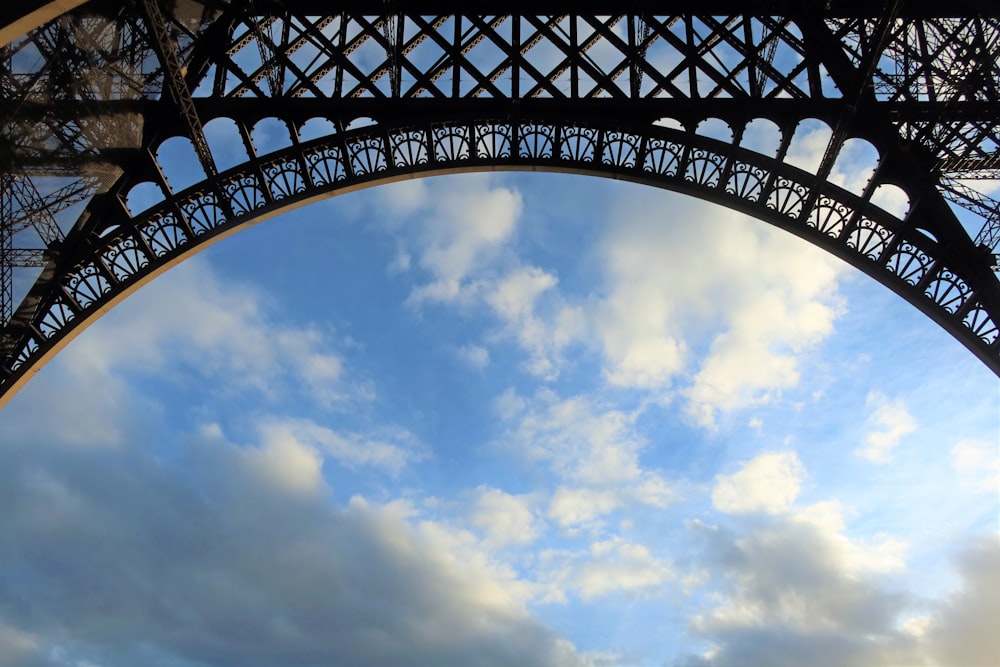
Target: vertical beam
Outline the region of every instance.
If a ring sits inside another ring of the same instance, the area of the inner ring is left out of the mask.
[[[13,175],[4,171],[0,176],[0,317],[4,326],[10,320],[13,310],[13,299],[12,284],[13,276],[10,258],[10,252],[12,248],[12,236],[11,225],[14,216]]]

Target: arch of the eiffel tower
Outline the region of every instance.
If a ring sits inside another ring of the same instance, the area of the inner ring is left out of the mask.
[[[747,213],[821,246],[899,294],[959,340],[1000,375],[1000,284],[996,271],[999,203],[988,195],[1000,172],[1000,4],[987,0],[750,0],[483,1],[439,0],[25,0],[0,8],[0,117],[2,332],[0,336],[0,391],[8,397],[76,333],[150,278],[242,226],[320,198],[406,178],[478,170],[546,170],[617,178],[678,191]],[[838,163],[859,141],[874,157],[860,185],[844,183]],[[823,128],[815,160],[805,166],[788,152],[805,127]],[[219,125],[232,133],[221,149],[213,138]],[[768,145],[754,140],[762,127],[774,136]],[[167,163],[187,159],[179,177]]]

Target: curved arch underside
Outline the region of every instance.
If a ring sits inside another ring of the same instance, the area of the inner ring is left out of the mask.
[[[63,240],[53,231],[41,274],[4,329],[0,365],[0,403],[76,333],[148,279],[228,233],[293,206],[364,187],[424,175],[493,169],[561,171],[617,178],[682,192],[748,213],[825,248],[895,291],[955,336],[995,372],[1000,374],[1000,287],[989,250],[975,244],[943,200],[927,164],[943,159],[924,144],[901,141],[902,128],[933,102],[940,114],[955,113],[934,100],[880,99],[867,82],[882,65],[861,56],[876,45],[884,51],[909,33],[897,17],[850,20],[803,14],[792,19],[744,15],[698,20],[711,34],[698,36],[694,18],[637,14],[614,17],[570,16],[427,16],[251,17],[229,5],[195,18],[166,14],[157,2],[144,0],[138,16],[101,20],[139,33],[160,64],[148,75],[161,89],[99,100],[76,94],[61,110],[22,105],[19,128],[49,129],[72,102],[79,136],[52,152],[77,146],[78,178],[90,178],[95,164],[114,163],[123,173],[107,191],[94,197]],[[88,116],[99,102],[107,106],[102,126],[133,122],[141,135],[131,147],[86,144]],[[870,176],[859,187],[841,187],[834,168],[852,140],[874,148]],[[178,140],[202,172],[189,188],[172,188],[157,153]],[[788,156],[798,130],[818,119],[828,131],[820,157],[806,170]],[[232,125],[238,146],[230,168],[222,170],[203,128],[214,120]],[[729,73],[694,48],[721,42],[745,59]],[[996,104],[978,105],[952,122],[984,124],[997,134]],[[563,58],[545,70],[527,54],[545,40],[559,45]],[[280,148],[256,141],[254,129],[263,120],[288,131]],[[672,70],[651,62],[657,37],[684,57]],[[777,137],[767,150],[755,145],[747,130],[764,119],[773,123]],[[384,59],[370,72],[361,71],[350,55],[367,44]],[[291,56],[308,45],[329,55],[313,73]],[[489,66],[471,54],[484,38],[499,45],[500,63]],[[910,202],[890,211],[878,206],[883,186],[898,188]],[[446,55],[423,65],[411,54],[429,41]],[[762,39],[796,52],[788,62],[754,43]],[[605,63],[587,54],[599,42],[619,53]],[[324,122],[328,131],[307,141],[302,132],[314,119]],[[28,178],[15,150],[7,181]],[[254,40],[261,49],[253,65],[237,56]],[[21,151],[43,166],[45,153],[35,146]],[[72,27],[38,29],[72,36]],[[997,22],[978,19],[999,36]]]

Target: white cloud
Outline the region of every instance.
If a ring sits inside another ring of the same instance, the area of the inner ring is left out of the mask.
[[[675,579],[675,573],[672,565],[657,558],[645,546],[614,537],[608,540],[592,543],[589,550],[581,552],[549,551],[541,555],[543,573],[541,578],[553,588],[547,601],[564,601],[566,591],[572,591],[583,600],[587,601],[615,594],[654,596],[665,594],[664,584]]]
[[[30,665],[43,665],[40,642],[36,636],[21,631],[16,628],[6,625],[0,619],[0,667],[26,667]]]
[[[197,439],[165,461],[132,447],[95,456],[93,452],[40,450],[19,446],[5,447],[0,466],[0,503],[6,509],[0,541],[0,571],[19,575],[0,578],[5,603],[0,610],[0,659],[13,667],[60,667],[90,662],[107,667],[124,667],[135,664],[228,665],[362,664],[377,667],[467,666],[586,667],[594,662],[544,627],[524,606],[538,589],[495,560],[471,534],[420,518],[410,503],[373,504],[357,498],[344,507],[330,507],[324,494],[289,492],[315,483],[316,453],[296,443],[274,442],[255,451],[211,437]],[[46,500],[60,495],[72,501],[60,504]]]
[[[587,485],[607,485],[638,480],[642,475],[638,454],[647,442],[634,429],[635,415],[594,404],[585,397],[579,396],[562,400],[552,392],[542,391],[534,399],[532,409],[521,416],[515,427],[505,435],[506,443],[527,459],[546,463],[562,478]]]
[[[311,458],[325,456],[348,468],[371,467],[396,476],[408,464],[426,458],[426,453],[416,445],[414,436],[400,429],[385,430],[384,437],[375,437],[354,433],[343,433],[306,419],[274,418],[262,423],[259,428],[263,451],[288,451],[297,468]]]
[[[466,364],[473,368],[480,369],[486,368],[490,362],[490,356],[488,350],[478,345],[468,344],[458,348],[457,353],[458,357]]]
[[[524,398],[519,395],[513,387],[510,387],[494,399],[492,407],[495,413],[504,421],[510,421],[521,414],[527,408],[527,403]]]
[[[953,468],[960,477],[960,485],[978,492],[997,494],[1000,489],[1000,447],[996,444],[991,445],[985,441],[977,440],[963,440],[953,445],[950,451]]]
[[[909,601],[885,575],[898,570],[898,563],[872,557],[858,558],[858,552],[874,551],[844,536],[838,514],[829,506],[811,513],[768,516],[742,522],[734,531],[693,522],[692,530],[706,542],[706,553],[699,565],[708,571],[713,589],[706,612],[692,616],[690,628],[693,635],[714,645],[711,653],[679,664],[724,667],[743,665],[789,666],[807,664],[835,667],[922,665],[914,637],[900,631],[897,621],[906,610]],[[898,546],[891,544],[875,551],[898,551]]]
[[[370,400],[373,392],[369,383],[347,378],[342,357],[335,349],[334,335],[316,327],[282,324],[265,308],[266,296],[251,287],[223,279],[201,259],[195,257],[155,280],[104,316],[100,322],[84,331],[13,399],[0,430],[15,438],[46,439],[46,444],[58,443],[105,447],[123,444],[126,432],[143,428],[144,420],[156,419],[161,409],[127,387],[123,375],[156,376],[161,383],[192,376],[206,380],[226,377],[224,391],[231,395],[252,392],[269,399],[292,395],[325,408]],[[59,419],[47,413],[52,405],[59,405]]]
[[[865,446],[854,451],[857,455],[876,463],[885,463],[889,461],[892,450],[897,446],[903,437],[915,431],[916,423],[901,399],[891,400],[880,392],[870,392],[866,399],[866,406],[869,411],[867,422],[872,429],[866,437]]]
[[[564,307],[554,321],[547,321],[535,313],[537,302],[542,295],[556,286],[558,281],[555,276],[536,267],[518,266],[496,282],[485,295],[485,300],[505,323],[507,330],[530,356],[528,364],[529,371],[540,377],[553,378],[557,375],[558,356],[562,347],[572,339],[574,333],[560,330],[573,323],[571,319],[574,310]]]
[[[701,425],[713,426],[715,413],[763,403],[800,380],[799,359],[803,353],[829,335],[842,306],[837,295],[837,279],[843,267],[837,260],[791,235],[771,229],[729,210],[681,199],[666,213],[652,194],[639,192],[614,210],[619,219],[609,230],[602,244],[607,296],[593,305],[593,321],[606,361],[606,375],[610,384],[664,391],[679,377],[690,375],[690,384],[685,390],[690,415]],[[693,342],[710,339],[707,356],[699,360],[692,349]]]
[[[629,505],[640,504],[663,508],[677,500],[677,495],[664,480],[657,475],[646,472],[641,480],[631,484],[593,487],[575,487],[559,486],[551,496],[546,514],[563,528],[571,532],[578,528],[598,528],[604,523],[601,518]]]
[[[788,511],[798,497],[805,474],[805,469],[794,451],[764,453],[747,462],[735,473],[717,476],[712,495],[713,505],[720,511],[733,514],[757,512],[776,514]]]
[[[463,188],[435,188],[433,197],[420,200],[428,205],[418,213],[422,219],[421,236],[419,240],[418,265],[430,275],[431,281],[411,291],[409,302],[418,306],[427,302],[456,302],[468,297],[475,286],[469,283],[470,277],[483,268],[509,240],[514,232],[522,209],[521,196],[516,192],[503,187],[495,187],[488,175],[463,178]]]
[[[553,519],[564,528],[581,525],[590,525],[603,516],[611,513],[623,506],[624,500],[621,493],[609,490],[598,490],[587,488],[569,488],[560,486],[551,497],[547,512],[548,516]]]
[[[601,526],[600,518],[621,508],[637,504],[664,507],[676,500],[676,494],[658,472],[643,467],[639,457],[647,442],[635,429],[636,415],[602,405],[583,396],[562,399],[551,391],[541,390],[529,402],[512,390],[508,390],[495,401],[498,410],[512,426],[502,437],[500,446],[511,449],[520,457],[530,462],[546,465],[561,482],[549,500],[547,515],[565,529]]]
[[[836,288],[843,264],[808,243],[728,210],[687,199],[672,199],[670,211],[662,210],[663,194],[634,191],[611,207],[605,234],[596,247],[603,282],[588,296],[562,294],[554,272],[522,262],[510,244],[520,213],[520,194],[480,179],[464,181],[462,190],[444,190],[428,200],[415,253],[432,280],[411,292],[410,303],[433,301],[487,304],[504,324],[504,331],[528,353],[527,368],[531,373],[550,381],[559,375],[563,350],[575,342],[602,352],[605,377],[611,386],[644,389],[663,398],[668,391],[680,389],[694,421],[712,428],[716,413],[766,403],[800,381],[801,357],[830,334],[843,307]],[[700,356],[708,340],[707,355]]]
[[[925,634],[931,654],[943,665],[960,665],[972,667],[988,667],[995,664],[1000,653],[1000,634],[997,629],[1000,618],[1000,535],[994,533],[970,542],[958,555],[956,564],[963,588],[951,593],[936,609],[937,614],[927,623]]]
[[[324,484],[322,475],[323,457],[315,447],[303,443],[287,431],[275,428],[266,428],[263,434],[263,441],[260,447],[247,449],[244,454],[248,463],[260,477],[277,487],[295,493],[312,493],[320,490]]]
[[[532,497],[525,495],[512,495],[500,489],[481,486],[476,489],[474,505],[471,514],[471,523],[486,535],[486,545],[490,547],[502,547],[513,544],[522,545],[531,543],[541,534],[543,526],[534,513]]]
[[[555,276],[535,267],[521,267],[508,275],[496,285],[492,292],[486,296],[486,300],[501,317],[508,320],[521,320],[529,318],[533,313],[536,301],[541,294],[555,286],[558,282]]]

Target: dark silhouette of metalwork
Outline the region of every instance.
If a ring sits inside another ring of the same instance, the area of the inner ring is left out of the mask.
[[[36,0],[0,10],[2,132],[0,136],[0,304],[5,325],[0,336],[0,392],[11,393],[78,330],[155,274],[242,225],[323,196],[419,175],[490,169],[547,170],[607,176],[683,192],[748,213],[821,246],[886,285],[923,311],[1000,375],[1000,284],[996,271],[1000,232],[1000,204],[983,192],[1000,178],[1000,5],[983,0],[860,2],[849,0],[558,1],[358,0],[318,3],[299,0]],[[844,173],[859,148],[871,150],[871,172]],[[816,127],[813,161],[806,163],[795,142]],[[169,170],[180,154],[189,156],[182,183]],[[233,141],[216,142],[213,127],[231,128]],[[15,309],[13,298],[21,274],[30,278]],[[958,216],[949,202],[968,209],[975,217]]]

